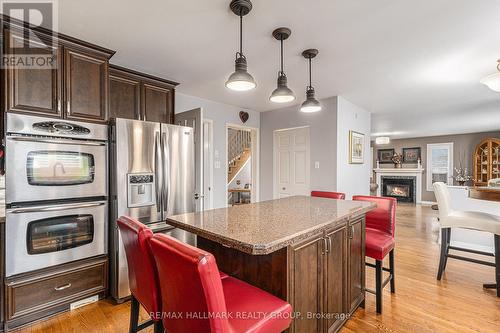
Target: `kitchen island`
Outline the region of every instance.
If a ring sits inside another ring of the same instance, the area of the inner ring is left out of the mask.
[[[354,311],[364,303],[365,291],[365,264],[364,247],[365,225],[364,216],[375,204],[364,202],[337,200],[304,196],[295,196],[286,198],[232,207],[185,214],[169,217],[167,223],[197,235],[197,246],[213,254],[220,270],[269,292],[289,302],[297,316],[293,321],[289,332],[330,332],[337,331]]]

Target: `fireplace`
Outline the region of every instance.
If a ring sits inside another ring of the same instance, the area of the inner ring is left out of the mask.
[[[416,177],[390,176],[383,176],[382,179],[382,196],[390,197],[394,197],[400,202],[406,202],[415,203],[416,193],[416,188],[415,184],[416,180]]]

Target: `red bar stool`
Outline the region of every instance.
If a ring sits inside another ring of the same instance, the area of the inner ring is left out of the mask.
[[[312,197],[319,197],[335,199],[345,200],[345,193],[337,192],[318,191],[312,191],[311,194]]]
[[[129,284],[131,292],[131,311],[129,332],[134,333],[153,324],[155,333],[164,333],[161,317],[161,296],[159,292],[159,286],[154,259],[152,255],[149,240],[153,235],[152,231],[145,225],[135,220],[128,217],[122,216],[117,221],[121,236],[125,249],[128,266]],[[152,318],[144,323],[139,324],[139,310],[141,304]]]
[[[376,291],[366,289],[366,291],[376,294],[376,309],[377,313],[382,313],[382,292],[384,287],[390,282],[390,287],[391,293],[395,293],[394,268],[394,253],[395,241],[394,236],[396,219],[395,218],[397,201],[395,198],[366,196],[357,196],[353,196],[353,200],[366,201],[377,203],[377,208],[371,211],[366,214],[366,233],[365,248],[366,256],[375,259],[375,265],[366,262],[366,265],[375,269],[376,275]],[[383,267],[383,260],[389,253],[389,268]],[[382,281],[382,271],[386,271],[390,273],[389,277],[384,281]]]
[[[163,323],[167,332],[177,333],[184,332],[201,332],[234,333],[239,332],[266,333],[281,332],[288,328],[291,322],[292,310],[290,304],[262,290],[235,278],[229,277],[221,279],[215,259],[210,253],[183,243],[167,235],[157,234],[150,241],[157,266],[159,275],[163,310],[166,316],[176,313],[176,318],[164,318]]]

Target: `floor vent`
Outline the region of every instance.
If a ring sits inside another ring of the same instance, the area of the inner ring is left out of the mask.
[[[71,303],[70,306],[70,310],[74,310],[81,307],[97,302],[99,299],[98,295],[95,295],[90,297]]]

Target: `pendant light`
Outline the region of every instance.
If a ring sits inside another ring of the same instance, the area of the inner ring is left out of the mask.
[[[321,105],[317,99],[316,101],[315,95],[315,91],[312,85],[312,72],[311,63],[313,58],[317,56],[319,50],[315,49],[308,49],[304,51],[303,50],[302,54],[304,58],[308,59],[309,63],[309,84],[306,88],[306,100],[302,104],[300,110],[302,112],[308,113],[317,112],[322,109]]]
[[[499,71],[486,77],[481,80],[480,83],[484,84],[490,88],[492,90],[496,92],[500,92],[500,60],[498,60],[497,63],[497,70]]]
[[[235,91],[247,91],[256,88],[256,83],[254,79],[247,71],[247,62],[242,50],[242,38],[243,20],[243,16],[247,15],[252,10],[252,4],[250,0],[232,0],[230,4],[230,10],[240,18],[240,47],[239,52],[236,52],[235,71],[229,77],[225,84],[226,87]]]
[[[270,101],[278,103],[284,103],[289,102],[295,100],[295,97],[293,91],[287,87],[287,78],[284,72],[283,65],[283,41],[287,39],[291,35],[291,30],[287,28],[282,27],[274,30],[272,34],[274,38],[280,41],[280,61],[281,65],[277,80],[277,87],[272,93],[270,97]]]

